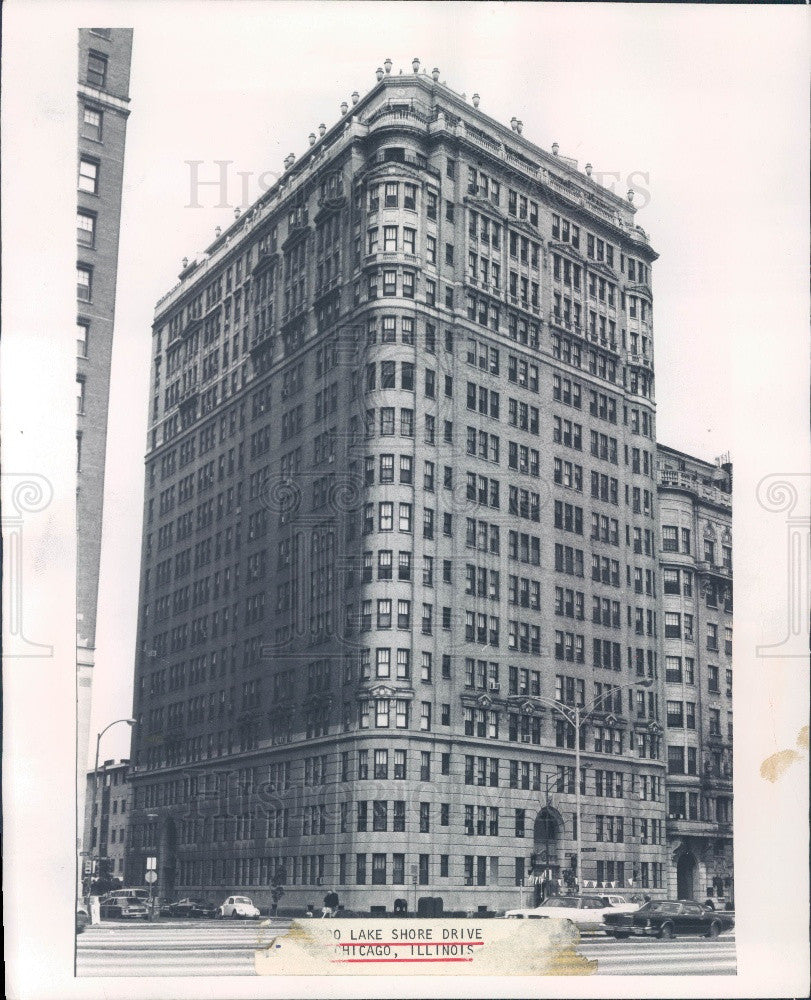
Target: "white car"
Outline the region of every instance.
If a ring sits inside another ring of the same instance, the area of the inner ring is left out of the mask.
[[[229,896],[219,908],[220,916],[237,918],[242,917],[260,917],[260,910],[255,906],[250,898],[243,896]]]
[[[576,897],[552,896],[539,906],[533,908],[510,910],[505,913],[506,918],[540,919],[547,918],[569,920],[580,930],[603,930],[603,917],[606,912],[633,912],[639,907],[636,903],[629,903],[624,896],[582,896]],[[617,901],[612,906],[612,900]]]

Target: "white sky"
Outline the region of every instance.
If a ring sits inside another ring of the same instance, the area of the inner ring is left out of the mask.
[[[458,92],[481,94],[481,109],[506,124],[514,113],[524,122],[524,135],[546,149],[556,140],[562,153],[622,178],[614,189],[624,195],[631,175],[651,196],[637,195],[638,218],[661,257],[654,267],[654,312],[659,440],[709,459],[734,448],[736,418],[729,391],[737,348],[746,332],[777,339],[805,260],[785,251],[805,234],[805,217],[796,209],[803,192],[805,155],[803,57],[806,40],[791,10],[580,5],[208,4],[201,18],[183,2],[161,6],[164,15],[135,23],[110,421],[92,732],[113,718],[130,715],[139,567],[150,331],[154,302],[175,283],[181,259],[208,245],[218,224],[226,226],[243,194],[237,171],[250,171],[250,201],[259,193],[259,174],[280,169],[287,152],[303,153],[309,132],[338,119],[340,102],[372,88],[375,70],[387,56],[407,74],[414,55]],[[216,160],[230,160],[229,209],[220,209],[217,188],[201,188],[198,208],[190,208],[190,160],[201,160],[200,179],[218,179]],[[126,726],[105,736],[102,757],[119,756],[128,749]],[[763,369],[764,389],[774,407],[781,399]]]

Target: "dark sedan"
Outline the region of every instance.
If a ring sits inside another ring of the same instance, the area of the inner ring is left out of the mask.
[[[161,914],[174,917],[195,918],[211,917],[216,915],[216,908],[201,902],[186,898],[168,905],[161,910]]]
[[[606,913],[603,921],[606,932],[618,939],[634,936],[654,936],[664,939],[671,939],[677,934],[698,934],[713,938],[734,927],[734,920],[731,915],[712,910],[696,902],[688,901],[649,901],[633,913]]]

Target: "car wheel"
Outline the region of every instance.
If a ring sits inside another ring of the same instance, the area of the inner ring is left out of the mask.
[[[710,924],[707,931],[707,938],[717,938],[720,933],[720,926],[718,920],[713,920]]]
[[[662,925],[659,933],[659,937],[664,940],[669,940],[673,939],[674,935],[674,929],[672,923],[667,922]]]
[[[620,932],[616,931],[612,934],[617,940],[621,940],[626,939],[630,936],[628,932]]]
[[[235,910],[231,913],[232,918],[237,919],[239,918],[239,913]]]

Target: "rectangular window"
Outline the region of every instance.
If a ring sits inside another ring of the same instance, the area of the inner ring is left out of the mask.
[[[373,823],[372,828],[374,832],[386,832],[388,828],[388,801],[384,800],[375,800],[373,803]]]
[[[95,244],[95,234],[96,216],[90,213],[79,211],[77,214],[77,241],[80,245],[93,248]]]
[[[97,141],[101,141],[102,137],[102,130],[103,116],[102,112],[86,106],[83,106],[83,117],[82,136],[86,138]]]
[[[420,885],[427,885],[429,882],[429,866],[430,856],[426,854],[419,854],[418,881]]]
[[[78,319],[76,327],[77,337],[77,356],[82,357],[88,357],[89,320]]]
[[[424,802],[419,803],[419,829],[420,833],[430,833],[430,803]]]
[[[99,89],[104,89],[106,84],[107,64],[107,58],[101,53],[92,50],[88,53],[87,72],[86,82],[90,86]]]
[[[84,158],[80,158],[78,185],[79,190],[88,193],[98,194],[99,166],[98,162]]]
[[[372,856],[372,885],[386,885],[386,877],[387,857],[385,853],[374,853]]]
[[[81,301],[88,302],[92,301],[92,268],[79,265],[77,268],[77,298]]]

